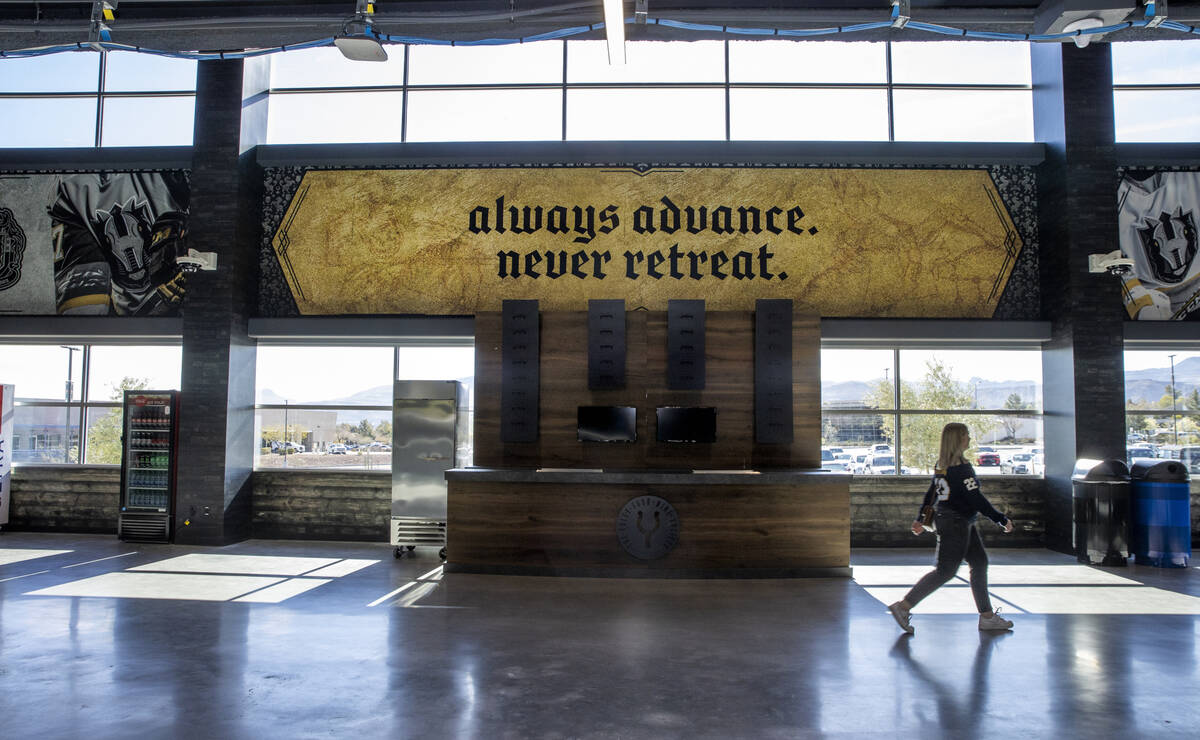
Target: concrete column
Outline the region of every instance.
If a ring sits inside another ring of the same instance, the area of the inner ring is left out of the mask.
[[[1039,169],[1039,222],[1042,307],[1052,326],[1052,341],[1046,346],[1043,358],[1047,500],[1046,538],[1049,547],[1064,551],[1071,549],[1072,508],[1070,475],[1076,458],[1124,458],[1123,308],[1118,280],[1108,275],[1088,273],[1088,254],[1108,252],[1118,248],[1116,171],[1110,44],[1098,42],[1081,49],[1069,44],[1032,44],[1035,124],[1035,138],[1047,144],[1047,160]]]
[[[254,437],[255,345],[247,336],[247,321],[255,306],[257,219],[261,201],[261,179],[249,155],[241,156],[242,104],[248,100],[247,107],[261,104],[261,96],[247,95],[243,88],[243,61],[237,60],[201,62],[198,67],[189,245],[196,250],[218,254],[218,270],[190,275],[183,307],[183,357],[178,490],[174,541],[183,544],[220,545],[244,539],[250,535],[250,508]]]

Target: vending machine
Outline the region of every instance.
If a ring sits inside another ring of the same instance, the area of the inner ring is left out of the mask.
[[[123,447],[118,535],[121,540],[146,542],[171,542],[175,495],[178,406],[179,391],[126,390],[123,397]]]

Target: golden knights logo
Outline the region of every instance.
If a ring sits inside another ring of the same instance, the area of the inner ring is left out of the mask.
[[[1175,284],[1181,282],[1188,273],[1197,250],[1196,228],[1192,211],[1184,212],[1177,207],[1174,214],[1162,212],[1157,219],[1146,218],[1143,226],[1137,227],[1141,243],[1151,267],[1154,279],[1165,284]]]
[[[116,203],[107,210],[95,210],[95,219],[108,243],[124,274],[135,280],[145,279],[148,259],[145,248],[154,218],[146,201],[130,197],[124,204]]]
[[[617,536],[624,550],[633,557],[643,560],[654,560],[666,556],[679,541],[680,521],[677,512],[666,500],[655,496],[641,496],[628,501],[619,513],[617,521]]]
[[[26,244],[26,238],[23,230],[14,218],[12,211],[6,208],[0,208],[0,290],[8,289],[20,282],[22,262]]]

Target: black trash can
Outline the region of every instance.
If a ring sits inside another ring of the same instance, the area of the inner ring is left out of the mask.
[[[1133,463],[1131,474],[1131,551],[1137,563],[1162,567],[1187,567],[1191,556],[1190,487],[1187,466],[1175,460],[1139,459]]]
[[[1127,565],[1129,534],[1130,492],[1129,469],[1122,460],[1078,459],[1072,479],[1073,488],[1074,525],[1073,544],[1079,562],[1093,565],[1122,566]]]

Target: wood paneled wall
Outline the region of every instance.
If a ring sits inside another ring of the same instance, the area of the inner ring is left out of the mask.
[[[617,390],[593,391],[587,388],[587,312],[542,313],[541,320],[539,441],[512,445],[500,442],[501,314],[483,313],[476,315],[475,336],[476,390],[474,463],[483,467],[545,467],[625,469],[713,469],[818,468],[820,463],[820,413],[819,318],[800,315],[793,320],[793,394],[794,442],[783,445],[762,445],[754,443],[754,318],[752,312],[709,312],[706,317],[707,388],[699,391],[667,390],[667,313],[638,311],[626,313],[627,351],[627,387]],[[658,406],[709,406],[717,408],[717,441],[712,444],[657,443],[654,412]],[[633,443],[581,443],[576,438],[577,406],[636,406],[638,414],[638,440]]]

